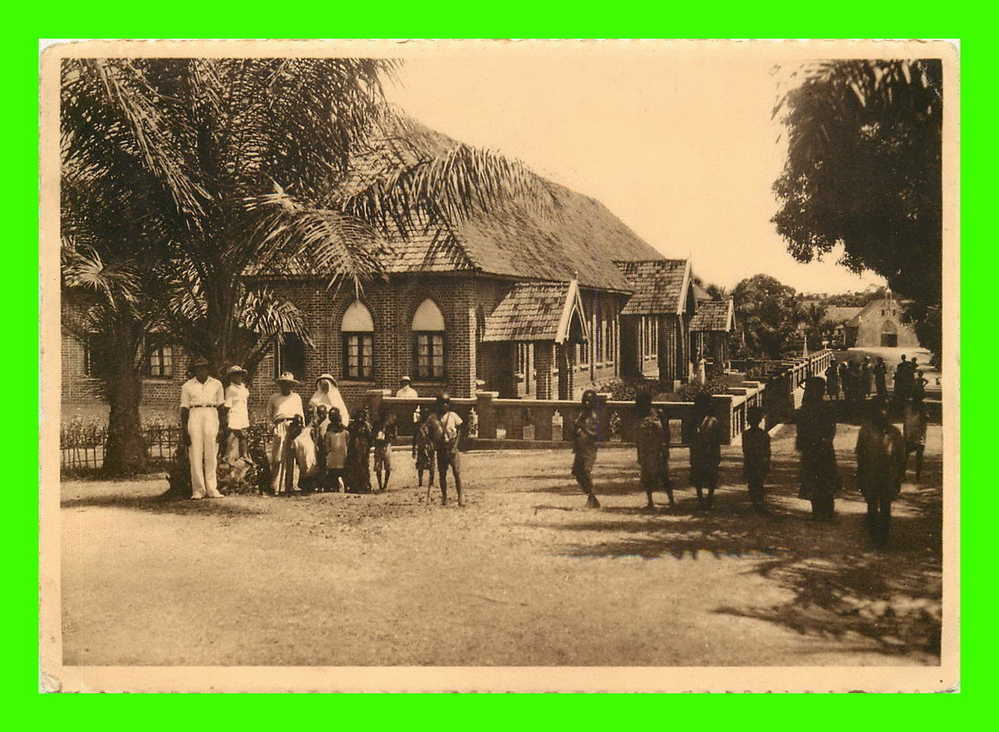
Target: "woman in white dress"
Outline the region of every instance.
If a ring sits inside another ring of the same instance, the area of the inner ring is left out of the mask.
[[[318,378],[316,384],[316,390],[309,401],[309,410],[313,413],[320,404],[325,405],[328,411],[332,408],[338,408],[345,428],[350,422],[349,411],[339,391],[335,378],[330,373],[323,373]]]

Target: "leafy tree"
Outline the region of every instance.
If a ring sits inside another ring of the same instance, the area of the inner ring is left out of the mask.
[[[71,59],[63,62],[61,96],[63,184],[64,249],[79,253],[83,241],[96,264],[87,277],[65,276],[64,285],[103,299],[104,324],[120,333],[111,316],[129,318],[129,330],[143,331],[154,321],[177,337],[189,353],[209,358],[217,372],[236,361],[252,371],[273,343],[288,331],[309,339],[301,314],[293,304],[276,298],[264,285],[245,279],[248,268],[278,261],[296,263],[304,272],[328,275],[332,285],[346,278],[357,287],[380,274],[387,250],[382,234],[406,237],[418,232],[433,232],[477,208],[494,205],[512,194],[530,194],[543,206],[547,185],[519,165],[494,154],[460,146],[440,156],[398,134],[408,123],[385,102],[381,80],[396,69],[396,61],[375,59]],[[126,453],[137,454],[139,385],[121,396],[128,408],[112,409],[109,431],[133,443]],[[108,350],[118,369],[140,370],[143,356],[137,338]],[[381,161],[374,171],[359,171],[358,161]],[[116,287],[130,287],[131,297],[123,300]],[[450,246],[445,235],[438,246]]]
[[[746,350],[752,355],[774,359],[779,358],[796,335],[797,328],[803,318],[796,292],[792,287],[783,284],[769,275],[759,274],[739,282],[732,292],[737,321],[743,332]]]
[[[805,335],[811,347],[819,347],[822,341],[830,338],[834,327],[826,321],[827,308],[824,304],[816,302],[801,303],[800,310]]]
[[[839,263],[856,272],[870,269],[884,277],[891,289],[914,303],[908,312],[925,334],[927,347],[939,344],[941,288],[942,205],[941,201],[942,65],[938,60],[838,60],[809,64],[796,75],[796,84],[781,96],[774,111],[787,130],[788,152],[784,170],[773,187],[783,206],[773,218],[779,234],[785,238],[789,253],[804,263],[830,252],[840,242],[846,251]]]

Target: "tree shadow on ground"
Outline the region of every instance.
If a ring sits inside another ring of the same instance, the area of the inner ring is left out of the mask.
[[[143,511],[153,513],[179,515],[240,515],[244,516],[261,515],[267,512],[234,502],[231,498],[193,500],[185,499],[167,498],[160,496],[140,496],[116,494],[101,495],[62,499],[60,506],[64,509],[115,508]]]
[[[942,523],[939,457],[925,460],[923,486],[907,484],[894,508],[890,548],[876,552],[870,545],[865,526],[865,503],[852,484],[853,464],[846,455],[840,462],[845,484],[837,499],[840,514],[832,524],[808,520],[808,503],[797,498],[798,470],[794,457],[775,459],[768,486],[770,517],[750,513],[745,489],[738,486],[735,460],[722,461],[723,490],[718,491],[713,511],[700,512],[693,508],[689,490],[676,490],[679,507],[645,512],[639,507],[611,507],[588,513],[585,520],[549,523],[552,530],[581,534],[586,537],[563,548],[564,555],[578,558],[641,557],[650,560],[697,560],[703,557],[756,559],[751,570],[788,592],[791,598],[769,607],[755,606],[752,601],[719,607],[714,612],[771,622],[808,636],[846,640],[861,636],[887,654],[940,656],[942,572]],[[598,483],[598,492],[609,486],[618,494],[637,491],[637,475],[630,478],[631,491],[624,490],[625,477],[608,475],[613,479]],[[569,485],[559,485],[555,492],[569,492]]]

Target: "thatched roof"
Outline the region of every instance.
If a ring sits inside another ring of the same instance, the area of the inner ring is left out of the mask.
[[[628,292],[631,288],[613,260],[662,260],[662,255],[638,236],[598,201],[530,173],[545,187],[554,203],[542,203],[512,197],[499,207],[474,214],[469,219],[437,230],[404,237],[397,235],[387,237],[391,253],[383,264],[388,273],[466,271],[536,280],[567,281],[576,278],[580,286]],[[386,178],[406,163],[411,164],[428,155],[440,156],[458,147],[460,143],[414,123],[406,133],[413,145],[392,141],[392,155],[373,150],[357,160],[354,185],[360,187],[367,181]],[[251,271],[257,275],[323,276],[329,273],[316,272],[305,262],[283,262],[279,271]]]

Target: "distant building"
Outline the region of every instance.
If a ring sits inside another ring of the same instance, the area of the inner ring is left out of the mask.
[[[712,371],[728,369],[730,359],[729,348],[730,336],[734,329],[734,303],[732,297],[724,300],[707,299],[698,301],[695,313],[690,324],[692,350],[695,358],[700,353],[712,361]]]
[[[884,297],[873,300],[863,307],[828,307],[826,321],[834,325],[834,345],[847,348],[856,347],[919,347],[919,341],[911,325],[904,323],[902,316],[902,304],[890,292]]]

